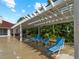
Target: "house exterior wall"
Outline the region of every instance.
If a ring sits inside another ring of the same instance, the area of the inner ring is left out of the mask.
[[[0,28],[1,32],[0,30],[0,37],[10,37],[11,35],[10,31],[11,33],[10,29],[7,28]],[[3,30],[5,29],[5,31]]]
[[[11,35],[11,28],[14,24],[11,23],[6,21],[5,20],[1,15],[0,17],[0,37],[10,37]]]

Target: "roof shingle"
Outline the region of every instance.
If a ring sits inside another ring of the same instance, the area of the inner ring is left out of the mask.
[[[3,20],[2,19],[2,23],[0,23],[0,27],[2,27],[11,28],[14,24],[11,23]]]

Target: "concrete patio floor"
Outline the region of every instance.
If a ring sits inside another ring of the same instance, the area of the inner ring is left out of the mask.
[[[51,59],[46,56],[40,53],[42,52],[38,51],[36,50],[38,49],[35,49],[27,44],[21,42],[14,38],[0,38],[0,59]],[[56,59],[64,59],[64,58],[68,59],[72,59],[75,57],[73,57],[74,54],[73,49],[68,46],[65,46],[65,47],[61,52],[60,54],[56,56]],[[71,54],[72,56],[70,56]],[[67,49],[66,50],[66,48],[67,48]],[[69,53],[69,51],[70,51],[70,52]],[[53,59],[53,58],[52,57],[52,59]]]
[[[26,44],[23,43],[18,41],[19,40],[17,40],[13,38],[9,39],[5,38],[0,38],[0,59],[48,59],[46,56],[42,55],[40,55],[40,52],[36,52],[36,50]]]

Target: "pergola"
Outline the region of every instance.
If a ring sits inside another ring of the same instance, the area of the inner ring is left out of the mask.
[[[74,23],[74,38],[75,52],[75,59],[79,59],[79,55],[78,57],[79,53],[79,0],[58,0],[55,2],[54,2],[51,0],[50,0],[51,4],[48,6],[42,6],[42,8],[41,9],[37,9],[36,12],[32,12],[34,13],[28,16],[25,16],[25,19],[17,23],[12,27],[14,36],[15,36],[15,32],[17,32],[16,29],[17,28],[21,29],[19,30],[20,34],[20,41],[22,41],[22,28],[28,28],[37,27],[49,25],[53,24],[57,24],[62,23],[69,22],[73,21]]]
[[[15,24],[12,28],[13,29],[20,28],[20,32],[19,30],[20,34],[20,41],[22,41],[22,28],[26,28],[39,27],[48,25],[62,23],[74,21],[73,16],[74,18],[73,11],[73,0],[59,0],[55,2],[54,2],[50,0],[51,4],[50,5],[45,7],[46,6],[42,6],[42,8],[37,10],[36,9],[36,13],[35,11],[32,15],[25,16],[25,19],[20,22]],[[14,37],[15,35],[15,30],[13,30],[14,32]],[[18,32],[17,30],[16,32]]]

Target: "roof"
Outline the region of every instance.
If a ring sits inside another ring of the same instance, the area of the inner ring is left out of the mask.
[[[14,24],[11,23],[3,20],[2,21],[1,19],[2,23],[1,21],[0,26],[0,27],[4,28],[2,27],[11,28]]]

